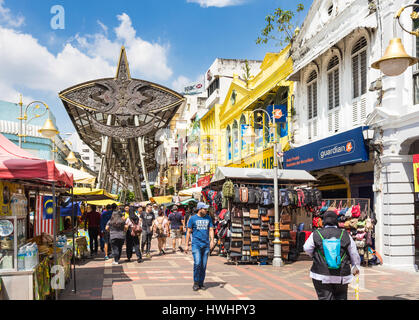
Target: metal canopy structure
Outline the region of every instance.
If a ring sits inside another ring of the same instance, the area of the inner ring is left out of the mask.
[[[115,78],[98,79],[74,86],[62,91],[59,95],[80,137],[94,152],[102,157],[102,162],[99,173],[97,188],[103,188],[111,192],[112,186],[116,183],[118,193],[120,185],[133,187],[137,200],[143,200],[141,189],[141,181],[145,181],[149,198],[151,194],[146,172],[156,169],[158,165],[155,156],[155,152],[161,142],[155,139],[156,132],[160,129],[167,127],[184,100],[183,96],[172,90],[154,83],[138,79],[131,78],[125,48],[122,46]]]

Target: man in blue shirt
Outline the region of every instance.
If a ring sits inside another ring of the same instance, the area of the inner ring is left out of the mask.
[[[109,231],[106,231],[106,226],[108,222],[112,216],[113,211],[111,205],[106,205],[106,210],[102,213],[100,221],[100,227],[101,235],[103,238],[105,243],[104,244],[105,260],[109,259],[108,253],[110,241],[110,236]]]
[[[193,290],[196,291],[200,289],[205,289],[204,284],[208,256],[210,251],[214,245],[214,226],[211,218],[207,213],[209,206],[202,202],[198,202],[197,207],[198,213],[190,218],[189,217],[186,239],[185,253],[188,253],[190,236],[192,233],[192,253],[194,260],[194,281]]]

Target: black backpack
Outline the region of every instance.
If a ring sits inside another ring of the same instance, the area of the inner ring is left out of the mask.
[[[233,202],[236,203],[241,203],[240,198],[240,188],[236,185],[234,185],[234,192],[235,194]]]
[[[320,206],[322,201],[322,195],[320,190],[316,189],[314,189],[314,204],[312,205],[316,206]]]
[[[311,204],[311,198],[310,193],[308,189],[302,189],[302,190],[304,194],[304,206],[310,206]]]
[[[248,187],[248,202],[246,203],[251,204],[255,204],[256,200],[256,190],[252,187]]]

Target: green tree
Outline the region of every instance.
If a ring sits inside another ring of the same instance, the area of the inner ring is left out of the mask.
[[[248,84],[249,79],[250,81],[251,74],[250,72],[251,70],[247,59],[246,59],[244,64],[242,68],[243,72],[244,72],[242,76],[244,80],[246,83],[247,86]]]
[[[275,41],[277,45],[283,47],[289,44],[293,38],[294,32],[297,26],[296,19],[296,14],[297,14],[304,10],[304,4],[298,3],[295,11],[288,10],[284,10],[280,8],[276,9],[273,14],[267,15],[265,19],[266,24],[260,35],[255,42],[258,44],[266,44],[270,40]]]

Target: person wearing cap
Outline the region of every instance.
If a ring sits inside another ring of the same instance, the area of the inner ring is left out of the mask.
[[[209,206],[202,202],[198,202],[197,207],[198,213],[195,215],[189,218],[188,225],[185,248],[185,253],[188,253],[189,249],[189,240],[192,233],[192,244],[191,244],[193,259],[194,257],[193,277],[194,281],[193,290],[196,291],[200,289],[205,289],[204,283],[209,252],[214,247],[214,226],[211,218],[208,214],[208,210]]]
[[[346,230],[338,228],[338,221],[336,213],[332,211],[327,211],[324,215],[323,223],[324,227],[313,232],[304,244],[304,250],[309,256],[313,258],[313,264],[311,268],[310,275],[319,300],[347,300],[348,284],[352,282],[354,275],[359,274],[360,264],[360,259],[355,242]],[[334,239],[340,239],[340,255],[342,259],[339,269],[330,269],[325,258],[323,246],[323,239]]]

